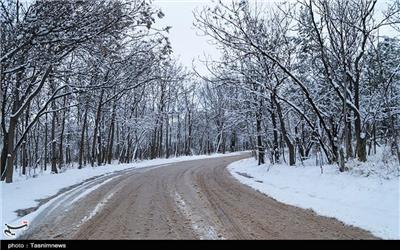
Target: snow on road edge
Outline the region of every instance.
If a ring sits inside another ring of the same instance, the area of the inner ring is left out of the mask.
[[[336,167],[326,166],[322,175],[320,168],[315,166],[305,166],[291,167],[283,165],[264,165],[258,166],[254,159],[246,159],[232,163],[228,167],[229,172],[242,183],[251,187],[283,203],[306,209],[311,209],[321,216],[333,217],[347,224],[359,227],[369,231],[376,236],[386,239],[400,239],[399,197],[399,177],[387,180],[373,176],[366,177],[358,176],[348,172],[340,173]]]

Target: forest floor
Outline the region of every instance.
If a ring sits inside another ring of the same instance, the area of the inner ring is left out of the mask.
[[[366,239],[375,238],[371,233],[358,228],[346,225],[335,219],[316,215],[313,211],[299,208],[281,203],[237,181],[226,168],[230,163],[249,157],[249,153],[238,155],[181,162],[162,167],[154,167],[128,170],[120,174],[116,173],[104,179],[100,178],[92,180],[85,184],[71,189],[56,198],[30,222],[30,227],[19,238],[40,239]]]

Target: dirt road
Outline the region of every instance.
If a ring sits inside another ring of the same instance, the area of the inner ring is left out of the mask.
[[[164,166],[126,171],[96,179],[70,190],[62,195],[49,206],[31,223],[31,227],[22,238],[37,239],[362,239],[375,238],[369,233],[357,228],[347,226],[334,219],[316,216],[313,212],[282,204],[237,182],[226,170],[226,166],[232,162],[250,156],[242,155],[176,163]]]

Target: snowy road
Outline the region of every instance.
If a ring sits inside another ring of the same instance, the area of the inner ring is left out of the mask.
[[[374,238],[370,233],[354,227],[349,227],[334,219],[317,216],[312,212],[280,203],[236,181],[225,168],[230,163],[248,157],[248,153],[243,155],[190,161],[169,164],[165,166],[128,170],[92,180],[68,191],[61,195],[48,206],[30,223],[30,227],[21,238],[38,239],[327,239],[359,239]]]

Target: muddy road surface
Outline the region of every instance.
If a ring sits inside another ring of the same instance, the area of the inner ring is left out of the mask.
[[[37,216],[21,239],[367,239],[374,238],[371,234],[358,228],[348,226],[334,219],[318,216],[313,212],[280,203],[236,181],[225,168],[229,163],[251,156],[248,154],[182,162],[147,168],[129,170],[93,179],[60,195]]]

